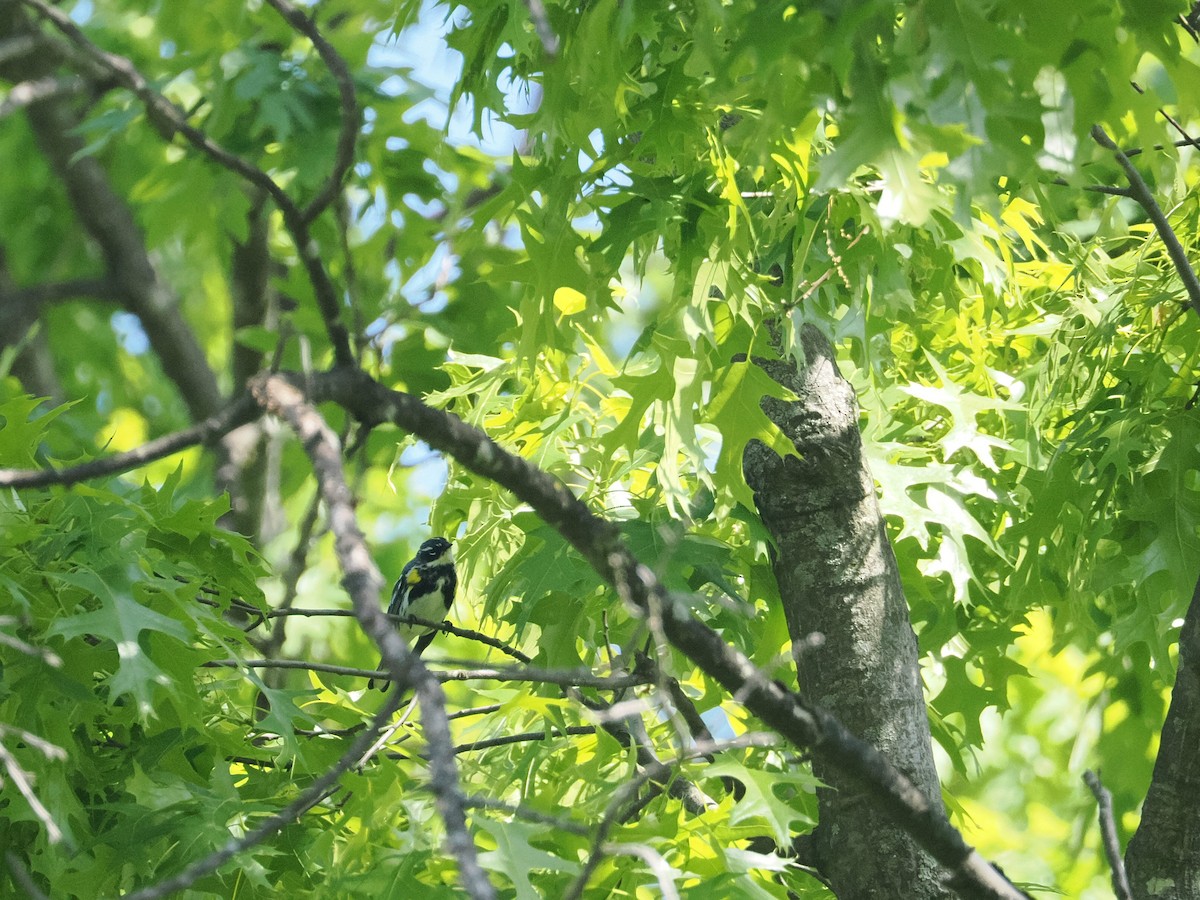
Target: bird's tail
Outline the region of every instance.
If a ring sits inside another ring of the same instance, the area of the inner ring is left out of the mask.
[[[391,687],[391,679],[384,678],[379,680],[379,690],[385,692]],[[382,656],[376,668],[383,671],[385,665],[385,661]],[[373,678],[368,681],[368,689],[374,689],[376,684],[376,679]]]

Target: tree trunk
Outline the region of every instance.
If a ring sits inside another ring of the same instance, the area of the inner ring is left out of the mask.
[[[744,471],[762,518],[777,546],[774,567],[790,633],[802,692],[880,750],[940,807],[940,793],[918,663],[918,648],[871,476],[863,456],[855,393],[837,369],[832,346],[816,328],[807,324],[800,333],[805,363],[801,371],[790,362],[760,362],[773,378],[795,393],[795,401],[763,400],[763,409],[793,443],[802,458],[781,458],[760,442],[751,442],[744,456]],[[876,898],[942,898],[950,896],[939,879],[938,867],[907,835],[881,820],[861,793],[817,760],[813,770],[830,788],[819,792],[820,823],[812,838],[810,860],[841,900]]]
[[[1161,734],[1161,739],[1150,788],[1143,805],[1141,822],[1127,849],[1126,866],[1133,895],[1140,900],[1167,898],[1174,900],[1197,900],[1200,896],[1200,731],[1200,615],[1200,586],[1198,582],[1180,634],[1178,668],[1171,701]]]

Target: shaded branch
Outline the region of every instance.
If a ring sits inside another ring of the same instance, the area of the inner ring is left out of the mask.
[[[195,422],[217,413],[222,401],[216,377],[192,327],[182,313],[177,295],[160,279],[130,208],[115,191],[105,171],[95,157],[82,154],[84,145],[78,133],[80,116],[61,97],[30,106],[26,115],[40,151],[63,184],[72,209],[81,226],[103,255],[110,284],[93,285],[138,317],[164,373],[176,387]]]
[[[1200,283],[1183,247],[1164,213],[1138,170],[1100,125],[1095,125],[1091,130],[1091,136],[1099,145],[1110,151],[1125,173],[1130,185],[1129,196],[1137,202],[1146,212],[1163,242],[1187,292],[1190,306],[1200,315]]]
[[[587,670],[563,670],[510,667],[480,667],[458,669],[430,670],[430,676],[441,683],[477,680],[487,680],[552,684],[563,686],[588,687],[603,690],[620,690],[651,683],[645,675],[631,674],[612,676],[599,676]],[[201,665],[205,668],[262,668],[305,670],[330,674],[373,679],[377,681],[392,680],[388,670],[381,671],[299,660],[279,659],[224,659],[207,661]]]
[[[547,825],[564,832],[580,835],[586,835],[590,832],[587,826],[561,817],[550,815],[522,804],[509,804],[481,795],[471,795],[466,798],[467,808],[477,808],[506,813],[513,817]]]
[[[64,78],[49,76],[25,81],[14,85],[0,101],[0,118],[6,117],[33,104],[52,98],[78,93],[83,90],[85,83],[82,78],[75,76]]]
[[[40,890],[25,867],[19,855],[10,849],[5,851],[5,858],[10,870],[14,884],[26,892],[27,897],[31,900],[49,900],[49,896]]]
[[[565,728],[552,727],[545,730],[509,734],[458,745],[455,752],[470,752],[521,743],[526,743],[544,740],[553,737],[594,735],[597,731],[596,726],[569,726]]]
[[[124,299],[124,295],[115,279],[108,277],[82,278],[17,288],[7,293],[6,302],[13,302],[36,305],[80,298],[117,302]]]

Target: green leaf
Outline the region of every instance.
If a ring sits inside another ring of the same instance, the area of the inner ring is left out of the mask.
[[[497,822],[484,818],[478,818],[475,823],[477,828],[488,833],[496,844],[496,849],[479,854],[480,863],[487,868],[504,873],[513,883],[518,900],[538,900],[542,895],[534,888],[529,876],[538,870],[575,874],[579,868],[578,863],[564,859],[532,845],[530,841],[538,838],[553,844],[551,828],[543,826],[539,827],[517,821]]]
[[[745,795],[730,809],[730,823],[735,825],[744,822],[764,822],[778,846],[789,846],[797,824],[804,830],[815,825],[815,789],[821,786],[820,780],[811,775],[800,772],[782,773],[749,768],[726,754],[706,768],[706,775],[734,778],[745,788]],[[779,791],[786,791],[791,797],[790,801],[780,798]]]
[[[753,493],[745,481],[741,460],[746,446],[753,439],[765,444],[782,457],[799,456],[794,446],[762,410],[761,401],[766,397],[793,399],[793,395],[758,367],[748,362],[732,364],[715,374],[713,382],[712,397],[705,411],[705,418],[719,429],[722,439],[716,470],[718,484],[730,493],[735,500],[748,508],[754,508]]]
[[[126,594],[110,590],[107,584],[94,572],[84,568],[71,572],[48,573],[48,578],[81,588],[100,600],[100,608],[59,619],[48,630],[47,635],[74,638],[87,635],[113,642],[118,660],[116,670],[109,680],[114,698],[132,694],[142,717],[154,715],[153,694],[155,686],[167,683],[170,679],[151,659],[141,642],[142,633],[146,631],[160,632],[184,643],[190,638],[186,628],[179,622],[139,604]]]

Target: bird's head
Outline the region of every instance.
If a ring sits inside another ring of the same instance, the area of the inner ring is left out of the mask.
[[[425,565],[453,562],[453,548],[449,541],[441,537],[437,537],[424,541],[417,552],[417,559],[420,564]]]

